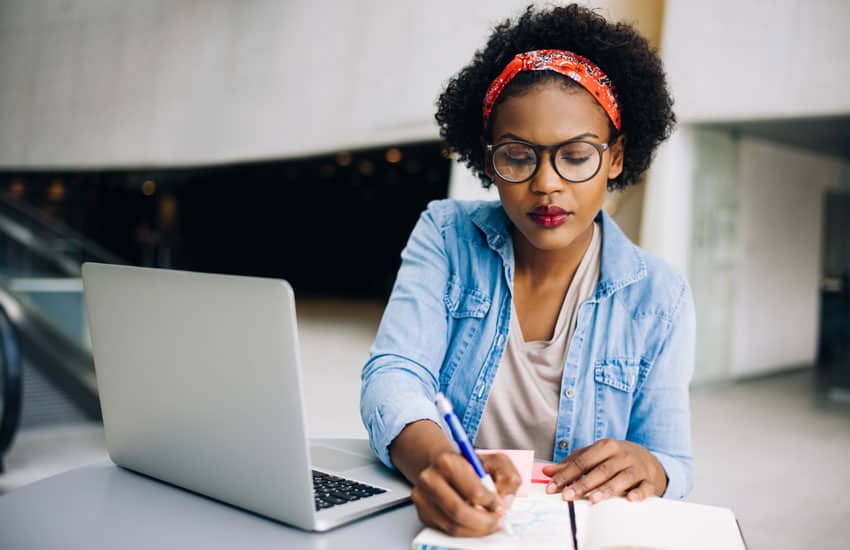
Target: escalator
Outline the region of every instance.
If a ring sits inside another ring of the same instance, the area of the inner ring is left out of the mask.
[[[100,422],[100,409],[83,305],[81,267],[83,262],[125,263],[120,259],[59,222],[54,221],[26,204],[0,196],[0,400],[0,473],[3,473],[3,459],[20,430],[65,423],[84,422]]]

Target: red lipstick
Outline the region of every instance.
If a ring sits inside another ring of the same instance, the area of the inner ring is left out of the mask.
[[[561,207],[554,205],[542,205],[537,207],[527,215],[536,223],[545,228],[554,228],[563,224],[572,213],[566,211]]]

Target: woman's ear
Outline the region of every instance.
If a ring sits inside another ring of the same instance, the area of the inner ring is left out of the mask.
[[[626,138],[624,134],[620,134],[610,148],[611,160],[608,173],[608,179],[613,179],[618,177],[623,171],[624,155],[624,150],[626,142]]]

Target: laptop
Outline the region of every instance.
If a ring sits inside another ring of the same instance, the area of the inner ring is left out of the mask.
[[[411,486],[399,475],[384,467],[363,444],[363,450],[308,441],[293,289],[282,280],[87,263],[82,267],[84,291],[108,453],[117,465],[306,530],[323,531],[409,500]]]

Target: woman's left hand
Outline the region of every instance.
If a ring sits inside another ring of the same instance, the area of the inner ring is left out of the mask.
[[[542,472],[552,478],[546,489],[547,494],[562,491],[564,500],[575,500],[586,497],[594,504],[612,496],[626,495],[629,501],[639,501],[653,495],[661,496],[667,487],[667,477],[661,464],[645,447],[628,441],[608,439],[602,439],[573,453],[560,463],[544,467]]]

